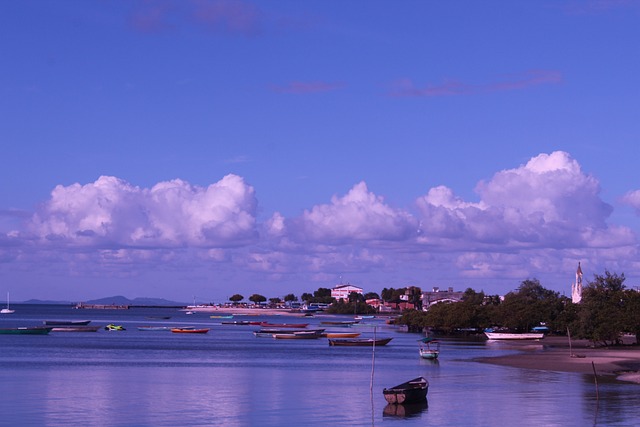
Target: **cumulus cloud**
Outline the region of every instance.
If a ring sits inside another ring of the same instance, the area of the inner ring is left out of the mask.
[[[629,230],[608,228],[606,222],[613,208],[601,200],[599,183],[595,178],[583,173],[578,162],[565,152],[558,151],[550,154],[540,154],[518,168],[500,171],[493,176],[491,180],[480,182],[475,189],[481,200],[477,203],[468,203],[455,196],[448,187],[438,187],[430,190],[427,195],[417,199],[417,205],[421,213],[425,241],[436,238],[463,239],[467,242],[490,244],[511,244],[513,248],[524,247],[567,247],[591,245],[596,235],[600,243],[609,236],[609,244],[633,241]]]
[[[636,191],[631,191],[625,194],[622,199],[622,202],[634,208],[635,209],[637,214],[640,215],[640,190],[634,190]]]
[[[250,241],[257,236],[255,214],[257,203],[253,188],[236,175],[227,175],[222,180],[205,188],[191,185],[179,179],[159,183],[149,189],[139,188],[115,177],[103,176],[93,183],[82,185],[58,186],[51,192],[51,197],[32,218],[30,225],[31,232],[45,241],[85,246],[148,247],[182,247],[187,246],[208,247],[238,245]]]
[[[417,228],[417,222],[413,216],[403,210],[395,209],[385,204],[383,198],[370,192],[363,181],[353,187],[344,197],[333,196],[330,204],[318,205],[309,210],[304,211],[301,217],[292,222],[292,231],[296,236],[298,240],[333,243],[355,241],[402,240],[415,233]]]

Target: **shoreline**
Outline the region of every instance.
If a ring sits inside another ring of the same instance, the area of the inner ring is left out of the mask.
[[[518,368],[586,374],[593,375],[595,370],[598,376],[616,377],[618,380],[640,384],[640,346],[628,344],[620,347],[610,347],[594,348],[588,340],[572,340],[570,349],[568,337],[546,337],[542,340],[524,342],[504,341],[496,342],[501,348],[517,350],[521,353],[503,356],[475,358],[474,361]]]

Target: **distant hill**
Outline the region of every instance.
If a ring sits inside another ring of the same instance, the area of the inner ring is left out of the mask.
[[[155,298],[139,297],[134,299],[130,299],[123,296],[113,296],[98,299],[83,301],[82,302],[86,304],[105,305],[126,305],[149,306],[184,306],[189,305],[186,303],[172,301],[160,298]],[[32,299],[26,301],[20,302],[24,304],[51,304],[72,305],[77,303],[78,301],[73,302],[69,301],[60,301],[44,300]]]

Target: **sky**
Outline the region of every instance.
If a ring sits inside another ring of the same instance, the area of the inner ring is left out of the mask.
[[[640,2],[632,0],[441,1],[421,0],[316,1],[174,0],[0,1],[0,291],[10,292],[12,301],[34,299],[79,301],[112,296],[167,298],[175,301],[224,302],[233,294],[281,297],[349,283],[370,292],[409,286],[472,289],[499,296],[516,289],[524,280],[537,279],[546,288],[569,296],[579,262],[587,282],[606,271],[625,275],[627,287],[640,286],[640,59]]]

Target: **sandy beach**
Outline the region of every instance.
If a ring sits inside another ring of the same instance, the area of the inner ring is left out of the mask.
[[[593,375],[594,366],[598,376],[613,376],[622,381],[640,383],[640,346],[632,345],[626,345],[618,347],[611,347],[593,348],[590,342],[585,340],[571,340],[571,348],[567,337],[546,337],[540,341],[512,342],[496,342],[495,344],[508,348],[521,351],[521,353],[506,356],[482,358],[475,359],[476,361],[520,368],[565,372],[573,372]],[[632,338],[631,343],[636,341]]]

